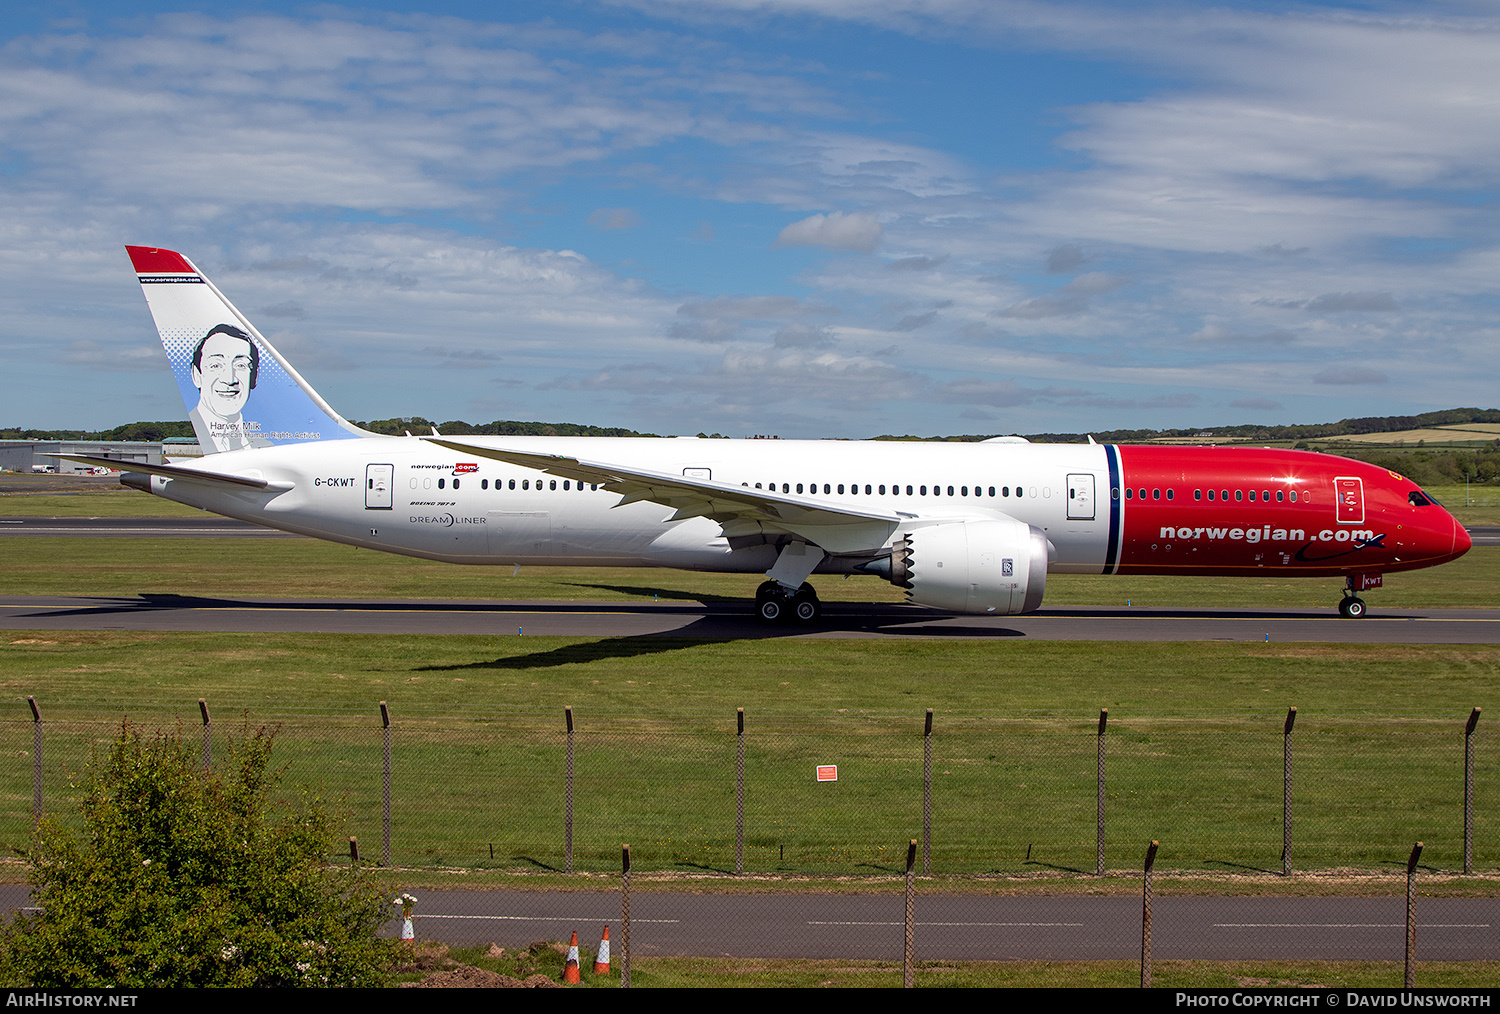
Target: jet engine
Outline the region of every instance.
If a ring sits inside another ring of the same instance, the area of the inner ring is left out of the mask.
[[[913,529],[893,545],[890,557],[859,569],[885,576],[893,584],[908,589],[908,601],[924,606],[965,613],[1009,615],[1033,611],[1040,606],[1044,594],[1049,545],[1042,530],[1019,521],[998,519],[953,522]]]

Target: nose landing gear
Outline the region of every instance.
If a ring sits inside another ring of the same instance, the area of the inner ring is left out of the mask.
[[[1343,598],[1339,605],[1339,615],[1348,618],[1363,618],[1366,614],[1366,604],[1357,593],[1368,589],[1382,587],[1383,577],[1378,571],[1352,574],[1347,577]]]

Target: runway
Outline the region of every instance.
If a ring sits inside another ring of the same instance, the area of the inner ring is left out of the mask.
[[[746,603],[521,602],[494,600],[404,600],[244,599],[169,595],[0,597],[0,629],[427,634],[505,636],[752,638],[952,638],[1096,641],[1240,641],[1438,644],[1500,644],[1500,610],[1444,609],[1374,610],[1363,620],[1342,619],[1331,609],[1124,609],[1116,607],[1045,608],[1027,616],[987,617],[946,614],[913,606],[825,603],[823,620],[807,626],[763,626]]]
[[[792,959],[902,959],[904,914],[902,894],[812,893],[714,893],[708,888],[693,892],[636,891],[631,900],[633,955],[700,955]],[[1306,897],[1160,896],[1153,903],[1153,953],[1159,960],[1401,960],[1404,954],[1404,897]],[[919,893],[914,905],[915,941],[920,960],[1130,960],[1140,957],[1141,897],[939,895]],[[621,902],[618,892],[418,890],[417,937],[463,947],[495,943],[518,948],[535,939],[566,939],[573,930],[590,953],[601,926],[611,926],[619,947]],[[1417,909],[1418,953],[1424,961],[1499,960],[1500,898],[1423,898]],[[30,903],[26,886],[0,886],[0,910],[15,911]],[[394,936],[394,921],[384,931]]]

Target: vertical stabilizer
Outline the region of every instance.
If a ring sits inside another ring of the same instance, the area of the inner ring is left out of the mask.
[[[204,454],[246,448],[368,435],[339,416],[226,298],[188,259],[171,250],[126,246]]]

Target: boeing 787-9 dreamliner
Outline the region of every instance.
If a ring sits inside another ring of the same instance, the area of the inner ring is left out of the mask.
[[[1282,449],[1034,444],[1013,437],[968,443],[412,435],[397,438],[367,432],[343,419],[184,255],[158,248],[127,247],[205,455],[197,461],[125,466],[124,485],[230,517],[329,541],[458,564],[665,567],[765,575],[755,602],[764,621],[812,622],[821,610],[808,577],[815,573],[867,575],[905,588],[909,602],[951,612],[1004,615],[1038,609],[1049,573],[1342,578],[1341,613],[1354,618],[1366,613],[1360,592],[1380,586],[1384,573],[1435,566],[1463,555],[1472,545],[1465,529],[1414,483],[1393,471],[1341,457]],[[75,456],[71,460],[123,467],[107,458]]]

